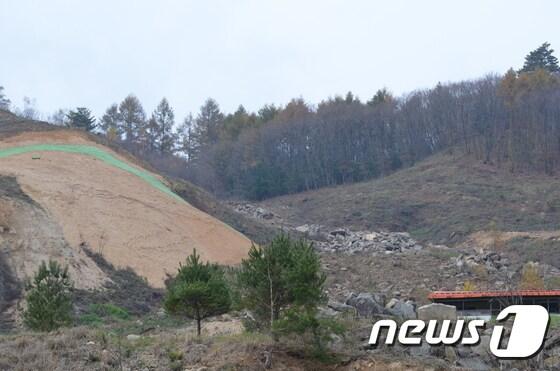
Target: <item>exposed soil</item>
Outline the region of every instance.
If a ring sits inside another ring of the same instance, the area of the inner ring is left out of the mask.
[[[225,264],[237,264],[245,256],[251,244],[250,240],[230,227],[182,201],[172,198],[135,176],[86,155],[54,152],[37,152],[39,159],[34,159],[31,154],[14,155],[0,160],[0,174],[9,175],[16,178],[24,193],[43,209],[46,214],[62,231],[62,235],[76,256],[81,254],[82,247],[86,246],[102,255],[116,267],[130,267],[153,286],[162,287],[167,274],[174,274],[179,264],[196,248],[203,259]],[[1,147],[42,143],[84,144],[98,145],[88,141],[87,137],[70,131],[49,131],[24,133],[8,137],[0,143]],[[104,275],[98,268],[95,274],[86,271],[74,276],[79,287],[100,286]],[[21,208],[13,208],[15,214],[21,213]],[[37,246],[37,251],[49,252]],[[92,261],[85,256],[82,261]]]

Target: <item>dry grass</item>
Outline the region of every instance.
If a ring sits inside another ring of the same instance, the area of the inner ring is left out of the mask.
[[[381,179],[290,195],[264,201],[263,205],[270,208],[290,222],[297,223],[314,223],[335,226],[349,226],[356,229],[407,231],[417,238],[438,243],[458,243],[474,232],[488,229],[491,224],[499,231],[528,231],[557,229],[560,216],[558,177],[527,174],[512,174],[466,158],[456,158],[450,155],[440,154],[419,163],[413,167]]]

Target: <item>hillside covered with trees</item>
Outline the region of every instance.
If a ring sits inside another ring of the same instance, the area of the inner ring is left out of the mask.
[[[69,112],[59,112],[50,119],[54,122],[88,130],[101,131],[110,139],[121,143],[130,150],[171,175],[187,179],[218,195],[258,199],[340,184],[352,183],[387,175],[399,169],[408,167],[429,156],[444,150],[463,153],[485,163],[515,172],[532,171],[553,174],[560,166],[560,69],[549,43],[545,43],[527,55],[524,66],[518,71],[511,69],[503,75],[489,75],[474,81],[438,84],[431,89],[419,90],[397,97],[384,88],[377,91],[372,98],[364,102],[351,93],[326,99],[315,106],[307,103],[303,98],[295,98],[284,106],[266,105],[256,112],[249,112],[241,105],[234,113],[224,114],[214,99],[207,99],[196,116],[190,115],[178,124],[168,101],[164,97],[149,117],[136,96],[130,94],[119,104],[112,104],[97,123],[86,108],[81,107]],[[3,94],[0,99],[5,107],[10,104]]]

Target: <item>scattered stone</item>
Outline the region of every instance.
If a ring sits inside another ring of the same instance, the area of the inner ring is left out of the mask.
[[[333,310],[339,312],[354,312],[355,308],[349,305],[331,300],[329,300],[327,306]]]
[[[388,309],[392,309],[395,306],[398,301],[398,299],[394,298],[393,298],[386,304],[386,308]]]
[[[355,253],[364,251],[379,252],[383,252],[386,254],[390,254],[407,250],[418,250],[423,248],[419,244],[406,233],[373,232],[369,231],[359,231],[355,232],[345,228],[330,230],[328,234],[324,235],[326,240],[315,241],[314,244],[319,250],[329,252],[336,252]],[[315,236],[323,236],[320,231],[320,228],[316,228]]]
[[[308,233],[310,229],[309,226],[310,225],[305,224],[307,225],[302,225],[295,228],[296,231],[302,233]]]
[[[384,307],[384,300],[382,295],[367,293],[361,293],[357,295],[353,293],[346,301],[346,304],[350,306],[355,308],[357,313],[360,317],[369,318],[373,317],[375,315],[384,314],[388,314],[386,309]]]
[[[397,299],[392,299],[386,307],[392,315],[406,319],[416,319],[415,304],[411,301],[405,301]]]
[[[336,229],[332,231],[331,230],[330,235],[335,236],[342,236],[344,237],[348,236],[349,233],[350,232],[345,229]]]
[[[127,340],[132,341],[136,341],[142,338],[140,337],[142,336],[135,334],[130,334],[127,336]]]
[[[418,319],[423,320],[456,320],[457,318],[456,307],[439,303],[433,303],[426,305],[422,306],[417,309]]]

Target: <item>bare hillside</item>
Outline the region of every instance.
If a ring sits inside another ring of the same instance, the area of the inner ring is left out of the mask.
[[[180,198],[166,193],[132,173],[88,155],[55,151],[30,151],[0,158],[0,174],[3,180],[1,197],[0,244],[3,248],[3,258],[20,280],[28,276],[40,261],[50,257],[69,263],[77,286],[83,288],[101,286],[105,279],[102,272],[82,250],[88,248],[103,255],[109,262],[118,267],[129,267],[155,287],[161,287],[167,273],[174,273],[180,262],[196,248],[203,259],[225,264],[237,264],[246,255],[251,243],[249,239],[229,226],[194,207]],[[142,172],[146,171],[126,158],[90,139],[88,135],[66,130],[54,130],[31,132],[11,133],[0,141],[0,150],[40,144],[81,145],[96,147],[130,167]],[[166,186],[166,180],[150,172],[151,177]],[[22,125],[34,125],[24,121]]]
[[[420,240],[451,244],[464,242],[471,233],[482,231],[537,231],[558,229],[560,218],[560,193],[558,176],[527,174],[512,174],[464,157],[457,157],[447,154],[440,154],[418,163],[414,167],[400,171],[382,179],[284,196],[264,201],[262,205],[294,223],[316,223],[335,227],[346,226],[359,230],[374,230],[407,231]]]

